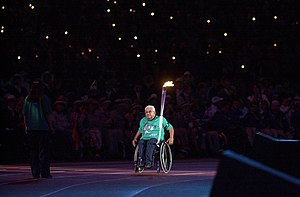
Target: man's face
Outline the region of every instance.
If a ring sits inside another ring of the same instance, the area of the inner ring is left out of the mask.
[[[152,120],[155,116],[156,113],[152,108],[148,107],[145,109],[145,115],[148,120]]]

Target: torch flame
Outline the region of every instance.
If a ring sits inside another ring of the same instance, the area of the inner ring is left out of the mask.
[[[173,81],[168,81],[164,83],[163,87],[173,87],[174,86]]]

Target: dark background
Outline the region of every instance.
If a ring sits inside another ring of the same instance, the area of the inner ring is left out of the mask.
[[[25,72],[31,77],[39,77],[41,72],[50,71],[58,78],[67,81],[72,77],[78,79],[84,77],[89,85],[93,79],[105,80],[113,75],[126,76],[131,79],[136,79],[135,73],[147,73],[156,74],[162,77],[171,78],[187,70],[192,71],[196,77],[208,78],[215,76],[229,75],[238,78],[253,78],[266,77],[274,80],[295,82],[299,73],[297,69],[299,57],[299,7],[297,1],[264,0],[258,1],[230,0],[232,1],[202,0],[187,1],[179,0],[129,1],[63,0],[47,0],[43,1],[2,1],[1,6],[1,50],[1,78],[5,79],[17,72]],[[240,65],[246,65],[243,70]],[[153,11],[155,16],[150,16]],[[138,36],[136,41],[133,36]],[[34,6],[33,10],[30,5]]]

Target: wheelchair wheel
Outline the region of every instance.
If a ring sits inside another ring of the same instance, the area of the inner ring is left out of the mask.
[[[139,166],[139,161],[140,163],[139,158],[139,154],[138,156],[139,151],[139,147],[137,146],[136,145],[134,156],[134,170],[135,172],[139,172],[140,173],[144,171],[144,168]]]
[[[168,173],[171,169],[172,165],[172,161],[173,161],[171,149],[169,144],[165,142],[164,142],[161,144],[159,156],[160,158],[160,166],[164,173]]]

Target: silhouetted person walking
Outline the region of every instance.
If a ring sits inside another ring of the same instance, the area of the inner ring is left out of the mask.
[[[30,152],[31,168],[33,178],[52,178],[50,171],[49,145],[50,136],[49,119],[49,115],[51,111],[51,105],[50,100],[43,92],[43,85],[40,80],[34,80],[32,83],[31,88],[28,95],[25,99],[22,111],[24,118],[25,129],[28,135],[28,140],[30,148]]]

